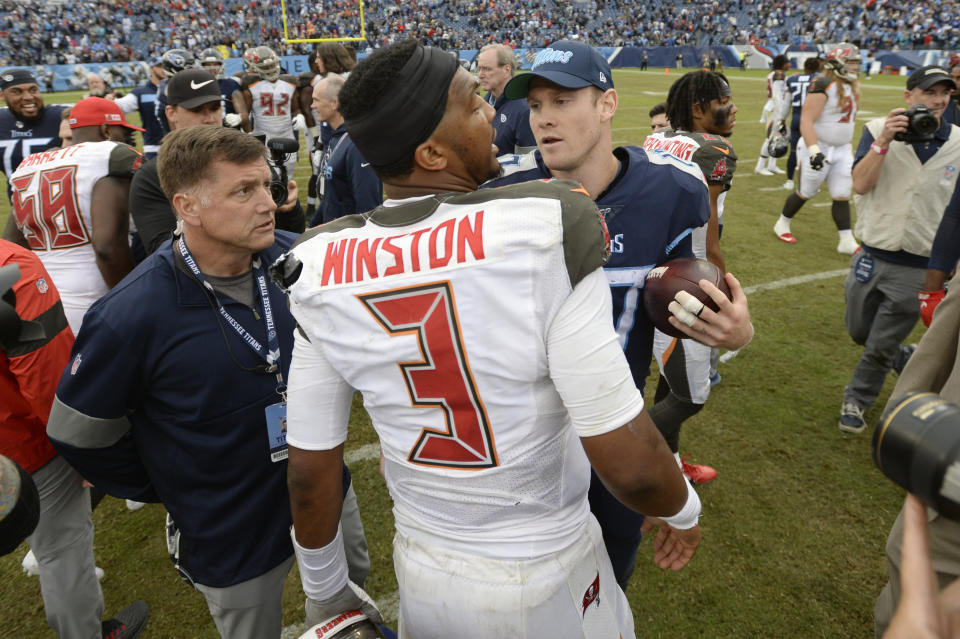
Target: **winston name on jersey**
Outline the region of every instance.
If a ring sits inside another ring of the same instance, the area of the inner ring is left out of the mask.
[[[643,308],[642,291],[646,274],[653,268],[671,259],[693,256],[691,236],[693,230],[706,224],[709,217],[709,198],[702,176],[696,166],[659,151],[646,151],[638,147],[618,147],[613,152],[620,162],[620,169],[615,179],[595,200],[609,231],[611,256],[604,270],[611,287],[613,302],[613,317],[620,343],[624,349],[636,384],[642,389],[649,370],[652,351],[653,327]],[[504,156],[500,158],[505,176],[482,185],[487,188],[551,177],[538,150],[522,156]]]

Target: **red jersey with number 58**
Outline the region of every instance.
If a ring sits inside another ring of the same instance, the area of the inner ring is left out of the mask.
[[[816,76],[807,94],[825,93],[827,99],[822,111],[814,124],[817,140],[819,145],[841,146],[852,142],[858,105],[852,86],[848,83],[832,79],[825,75]]]
[[[68,318],[75,333],[80,325],[75,319],[108,290],[97,266],[92,243],[93,224],[91,200],[94,187],[100,179],[108,176],[130,178],[142,162],[142,156],[137,151],[122,143],[104,141],[83,143],[30,155],[22,161],[10,180],[13,192],[13,215],[30,248],[38,255],[58,288]]]

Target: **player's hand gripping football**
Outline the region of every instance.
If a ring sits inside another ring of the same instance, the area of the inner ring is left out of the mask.
[[[645,534],[658,527],[657,535],[654,544],[654,561],[661,569],[678,571],[685,567],[693,557],[701,541],[701,532],[698,525],[686,530],[677,529],[673,528],[658,518],[646,515],[640,531]]]
[[[367,593],[361,588],[349,580],[342,590],[332,597],[322,601],[313,600],[308,597],[305,604],[306,620],[307,627],[313,626],[341,613],[353,610],[361,610],[375,625],[384,623],[382,616],[376,605]]]
[[[691,295],[683,291],[678,292],[674,302],[670,302],[669,309],[673,315],[669,318],[670,324],[691,338],[711,347],[735,350],[745,346],[753,338],[754,330],[752,325],[746,296],[738,280],[730,273],[726,273],[725,278],[733,297],[732,301],[718,288],[705,279],[699,281],[700,288],[710,296],[718,306],[719,311],[715,312]]]

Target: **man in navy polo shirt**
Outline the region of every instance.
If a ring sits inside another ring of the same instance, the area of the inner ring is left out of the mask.
[[[493,123],[496,133],[495,144],[500,155],[514,153],[523,154],[536,148],[536,141],[531,130],[529,120],[529,109],[525,99],[508,99],[503,92],[518,66],[511,47],[501,44],[491,44],[483,47],[477,57],[478,80],[482,89],[489,91],[485,99],[496,111]]]
[[[167,545],[177,570],[204,595],[221,637],[236,639],[279,639],[282,626],[281,600],[284,581],[294,559],[289,533],[291,518],[286,479],[285,384],[293,347],[294,321],[283,294],[266,275],[266,268],[294,243],[296,235],[276,230],[265,147],[255,138],[233,129],[216,126],[191,126],[173,131],[165,139],[157,159],[160,181],[178,218],[182,234],[162,246],[88,310],[52,407],[46,433],[55,447],[84,478],[111,495],[147,502],[162,502],[167,510]],[[347,469],[342,466],[344,537],[362,538],[362,527]],[[365,543],[360,554],[348,553],[351,579],[361,584],[370,570]]]

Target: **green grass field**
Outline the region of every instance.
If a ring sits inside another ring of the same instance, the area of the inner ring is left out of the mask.
[[[703,542],[694,561],[680,573],[661,572],[652,562],[652,541],[645,540],[628,594],[640,637],[873,637],[873,601],[885,581],[884,542],[904,495],[872,465],[869,431],[859,436],[843,435],[836,429],[842,393],[861,351],[844,332],[843,276],[834,276],[749,295],[756,337],[737,357],[720,366],[723,379],[704,408],[682,431],[681,452],[719,469],[719,479],[698,489],[703,503]],[[783,176],[763,177],[752,173],[764,131],[758,121],[766,97],[762,71],[729,72],[739,113],[732,140],[740,159],[734,186],[727,199],[723,243],[727,266],[746,287],[848,267],[848,258],[835,252],[837,239],[826,192],[809,202],[792,223],[797,245],[779,243],[771,230],[786,197]],[[146,599],[153,613],[144,638],[218,637],[202,597],[180,581],[169,562],[162,533],[164,510],[159,504],[128,513],[122,500],[108,498],[95,510],[97,564],[106,570],[103,586],[108,616],[135,598]],[[383,604],[388,617],[396,616],[396,584],[390,555],[393,530],[390,500],[377,470],[376,457],[351,462],[373,563],[366,590]],[[0,561],[0,635],[23,639],[53,636],[44,620],[38,580],[20,572],[24,546]],[[677,72],[617,70],[614,74],[621,100],[613,131],[615,144],[641,144],[649,130],[647,111],[664,97]],[[862,122],[902,105],[903,77],[876,77],[863,83]],[[347,453],[377,440],[359,403],[355,407]],[[288,579],[284,602],[285,625],[303,620],[299,579],[294,569]],[[303,160],[296,171],[303,200],[309,168]],[[892,377],[868,421],[875,423],[893,383]],[[75,101],[77,95],[48,96],[47,101]],[[6,198],[0,198],[0,223],[8,213]],[[922,337],[921,326],[910,340]]]

